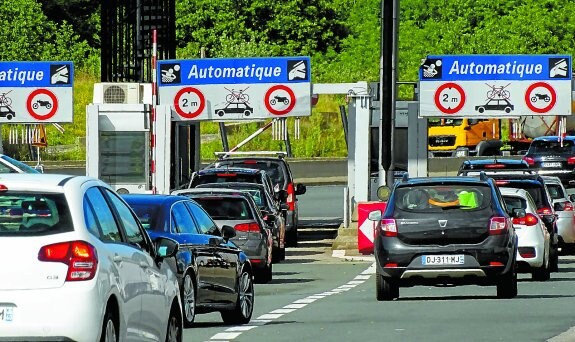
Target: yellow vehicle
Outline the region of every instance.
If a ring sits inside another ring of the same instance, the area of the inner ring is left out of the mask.
[[[452,157],[479,156],[500,155],[501,151],[502,143],[500,139],[500,119],[476,119],[428,118],[428,152],[430,157]]]

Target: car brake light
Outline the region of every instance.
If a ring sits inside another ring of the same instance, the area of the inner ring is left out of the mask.
[[[567,163],[570,165],[574,165],[575,163],[575,157],[570,157],[567,159]]]
[[[573,211],[574,209],[573,204],[570,202],[565,202],[563,209],[565,211]]]
[[[500,180],[496,180],[496,185],[505,185],[509,184],[509,181]]]
[[[535,160],[534,158],[525,156],[524,158],[523,156],[523,160],[530,166],[534,166],[535,164]]]
[[[398,264],[396,263],[388,263],[383,266],[386,268],[397,268],[398,266]]]
[[[519,246],[518,251],[521,257],[526,258],[534,258],[536,257],[536,253],[535,248],[531,247],[520,247]]]
[[[260,231],[260,226],[256,223],[241,223],[243,224],[238,224],[234,226],[234,228],[236,231],[245,232],[254,232],[259,233]]]
[[[504,217],[493,217],[490,219],[489,234],[492,235],[499,235],[504,234],[507,230],[508,229],[507,224],[508,220]]]
[[[238,175],[235,173],[217,173],[216,176],[219,177],[234,177]]]
[[[537,224],[538,222],[538,218],[534,215],[530,213],[529,212],[526,216],[519,218],[513,218],[513,224],[523,225],[528,226],[533,226]]]
[[[244,164],[257,164],[257,161],[255,160],[247,160],[242,163]]]
[[[505,165],[501,164],[489,164],[485,165],[485,168],[488,169],[496,169],[505,168]]]
[[[68,265],[68,269],[66,281],[80,281],[93,279],[96,273],[98,262],[97,254],[94,246],[84,241],[73,241],[69,242],[63,242],[44,246],[39,250],[38,259],[45,262],[60,262]]]
[[[538,209],[537,208],[537,212],[540,216],[545,215],[552,215],[553,213],[551,209],[547,207],[543,207]]]
[[[0,192],[8,191],[8,189],[5,185],[1,184],[0,185]]]
[[[294,211],[295,209],[295,192],[293,183],[289,183],[287,187],[287,197],[286,202],[290,211]]]
[[[396,237],[397,235],[397,228],[395,219],[382,219],[381,224],[381,230],[383,234],[383,236],[390,237]]]

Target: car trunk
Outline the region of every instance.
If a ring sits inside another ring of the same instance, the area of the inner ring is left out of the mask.
[[[476,244],[481,242],[487,238],[489,234],[489,220],[492,215],[490,207],[479,210],[473,210],[451,209],[436,214],[424,213],[426,214],[403,211],[396,214],[396,225],[399,239],[403,242],[409,245],[437,245],[460,244]]]

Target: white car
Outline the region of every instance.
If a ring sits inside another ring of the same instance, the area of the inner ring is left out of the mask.
[[[501,187],[500,191],[512,220],[518,237],[517,264],[519,272],[531,272],[533,280],[548,280],[550,277],[549,256],[550,244],[550,235],[546,228],[542,220],[537,213],[537,208],[533,199],[529,192],[522,189]]]
[[[550,195],[553,201],[554,210],[557,215],[557,227],[559,238],[559,242],[563,252],[568,249],[573,250],[575,247],[575,214],[574,207],[566,190],[560,179],[554,176],[542,176],[547,186]]]
[[[104,182],[89,177],[48,174],[1,174],[0,179],[0,291],[0,340],[144,341],[181,341],[183,324],[177,278],[164,258],[173,257],[180,247],[173,239],[161,238],[152,241],[129,206]]]

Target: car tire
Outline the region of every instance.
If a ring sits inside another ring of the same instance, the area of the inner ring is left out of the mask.
[[[551,272],[559,272],[559,266],[558,268],[559,260],[559,254],[558,247],[556,244],[553,248],[552,246],[549,257],[550,258],[549,263],[549,268]]]
[[[297,247],[298,243],[298,236],[297,227],[293,227],[293,229],[285,232],[285,245],[288,247]]]
[[[383,277],[379,272],[376,265],[376,299],[379,301],[390,301],[394,299],[399,297],[399,286],[390,280]]]
[[[550,275],[549,260],[545,260],[547,261],[539,268],[534,269],[532,273],[532,280],[539,281],[546,281],[550,279]]]
[[[272,252],[272,263],[279,263],[282,259],[281,250],[279,247],[275,247],[274,245]]]
[[[268,283],[272,280],[273,274],[273,263],[272,263],[260,270],[259,271],[256,275],[256,279],[257,283]]]
[[[282,261],[286,259],[286,253],[285,248],[286,247],[280,249],[280,258]]]
[[[251,274],[247,271],[243,269],[238,282],[238,295],[234,309],[230,311],[222,311],[221,316],[225,324],[247,324],[251,319],[254,306],[254,287]]]
[[[503,298],[510,299],[516,297],[518,292],[517,287],[517,280],[516,263],[513,259],[511,268],[506,274],[502,275],[497,284],[497,298]]]
[[[183,332],[181,314],[179,306],[174,303],[172,306],[168,320],[166,335],[166,342],[182,342]]]
[[[119,336],[118,321],[114,312],[108,307],[105,315],[102,326],[102,330],[100,340],[100,342],[118,342]]]
[[[182,283],[181,292],[182,309],[183,315],[184,327],[188,328],[192,327],[195,318],[196,312],[197,289],[193,274],[192,272],[188,271],[184,276]]]

